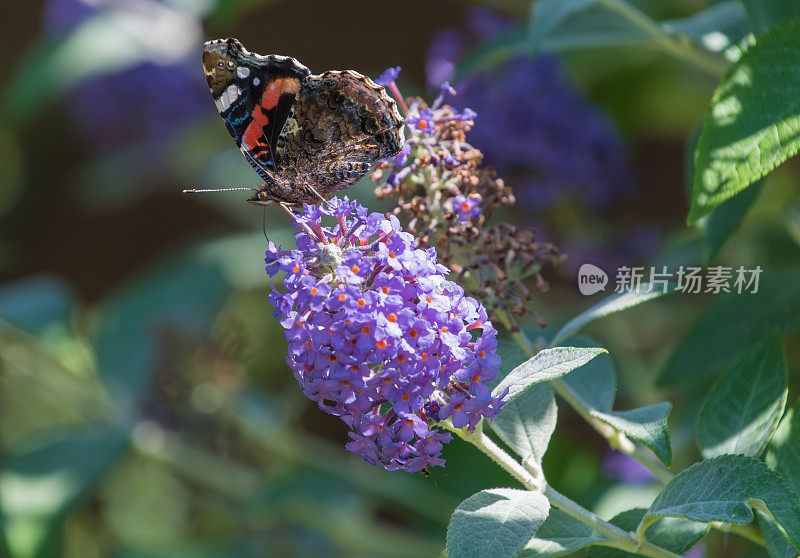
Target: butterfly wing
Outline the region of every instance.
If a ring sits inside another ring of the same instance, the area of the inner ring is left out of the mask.
[[[395,155],[403,146],[403,120],[393,99],[388,96],[383,88],[358,72],[348,71],[331,71],[304,79],[275,146],[275,161],[278,172],[285,176],[294,176],[297,183],[310,186],[324,196],[355,184],[377,161]]]
[[[275,55],[262,56],[248,52],[237,39],[221,39],[207,42],[204,47],[203,64],[207,80],[219,112],[225,121],[229,132],[248,161],[265,181],[272,182],[275,169],[274,151],[280,133],[288,117],[303,82],[310,73],[308,69],[293,58]]]

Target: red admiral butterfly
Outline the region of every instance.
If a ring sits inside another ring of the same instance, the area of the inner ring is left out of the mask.
[[[248,52],[237,39],[230,38],[205,42],[203,57],[204,72],[219,112],[236,144],[264,182],[249,201],[262,205],[318,203],[334,192],[352,186],[378,161],[397,154],[404,143],[403,121],[396,104],[381,87],[360,73],[350,70],[325,72],[316,76],[294,58],[276,55],[260,55]]]

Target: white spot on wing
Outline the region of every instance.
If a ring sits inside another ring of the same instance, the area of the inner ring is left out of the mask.
[[[254,77],[252,81],[252,82],[254,86],[258,86],[260,84],[260,80],[258,77]]]
[[[237,100],[241,92],[239,88],[234,84],[228,87],[220,96],[217,102],[218,108],[221,113],[229,109],[232,104]]]
[[[250,74],[250,69],[246,67],[240,65],[237,69],[237,74],[240,79],[246,79]]]

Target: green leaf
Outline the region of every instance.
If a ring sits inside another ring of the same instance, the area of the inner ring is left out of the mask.
[[[114,429],[86,431],[71,432],[29,451],[13,454],[5,458],[0,469],[0,509],[4,522],[6,540],[12,555],[18,558],[51,555],[47,549],[51,550],[66,515],[85,498],[122,455],[128,439],[124,432]]]
[[[513,400],[534,384],[558,378],[590,361],[599,354],[607,353],[606,349],[598,348],[557,347],[542,350],[531,358],[511,371],[492,391],[493,397],[499,397],[508,387],[508,393],[505,399],[506,404]]]
[[[788,370],[781,339],[777,331],[773,331],[756,344],[735,364],[731,370],[719,378],[706,397],[699,414],[696,426],[698,445],[703,456],[707,458],[725,454],[740,454],[757,457],[763,452],[782,416],[788,392]]]
[[[692,38],[708,50],[715,52],[721,52],[741,42],[750,32],[744,8],[739,0],[726,0],[687,17],[663,22],[663,26],[674,33],[680,33]]]
[[[743,0],[744,5],[749,23],[753,32],[757,35],[791,20],[800,17],[800,4],[795,0]]]
[[[119,406],[126,411],[146,392],[159,357],[158,335],[166,330],[199,336],[206,334],[212,321],[223,302],[228,290],[217,266],[199,262],[188,256],[155,269],[132,281],[104,304],[100,316],[100,326],[95,341],[98,367]]]
[[[789,409],[780,423],[773,436],[767,451],[766,460],[770,467],[782,475],[798,494],[800,494],[800,399],[798,399],[793,408]]]
[[[557,407],[552,388],[547,383],[534,385],[514,400],[504,404],[500,412],[490,422],[491,427],[506,444],[512,449],[524,460],[531,456],[540,463],[546,451],[557,422]]]
[[[763,463],[753,458],[741,455],[725,455],[697,463],[680,473],[664,487],[648,510],[642,524],[643,528],[660,517],[671,516],[703,522],[720,521],[743,524],[750,523],[754,518],[752,505],[772,515],[781,531],[796,548],[800,548],[800,500],[787,483]]]
[[[73,298],[72,294],[63,282],[53,277],[47,276],[38,276],[25,279],[3,286],[0,290],[0,319],[5,321],[17,327],[33,333],[40,333],[45,327],[54,322],[66,320],[69,316]]]
[[[800,147],[800,37],[800,22],[793,22],[764,34],[726,74],[713,96],[710,109],[705,119],[695,155],[695,170],[691,208],[688,218],[690,224],[710,212],[713,208],[764,176],[797,152]]]
[[[782,534],[773,520],[767,515],[757,510],[756,515],[758,526],[764,537],[768,554],[772,558],[795,558],[799,555],[797,551]]]
[[[763,181],[759,181],[714,208],[702,226],[704,233],[704,263],[709,266],[716,258],[720,251],[727,241],[739,227],[750,207],[760,193]]]
[[[529,29],[530,51],[547,50],[561,50],[632,45],[660,47],[661,43],[654,40],[656,33],[645,28],[653,29],[668,35],[684,35],[686,40],[694,40],[704,48],[714,52],[721,52],[738,43],[748,34],[748,28],[743,8],[737,0],[721,2],[689,17],[658,22],[627,2],[604,2],[600,0],[539,0],[533,4]]]
[[[547,517],[549,510],[549,501],[542,493],[506,488],[496,488],[479,492],[463,501],[453,513],[447,532],[447,548],[449,558],[463,558],[492,556],[493,558],[512,557],[530,540]]]
[[[612,410],[616,394],[616,373],[610,355],[606,354],[601,354],[584,365],[573,371],[561,379],[579,395],[583,401],[596,410],[605,412]],[[593,347],[598,345],[597,341],[585,336],[575,336],[565,340],[570,346],[581,347]]]
[[[701,523],[674,518],[661,518],[649,527],[645,533],[647,540],[660,547],[676,553],[682,553],[686,551],[699,541],[709,530],[709,526]],[[621,513],[611,519],[610,523],[627,531],[635,531],[647,510],[642,508],[635,508]],[[625,558],[638,555],[617,549],[599,546],[589,549],[588,558]]]
[[[710,306],[702,313],[691,327],[661,373],[658,382],[664,386],[714,375],[731,367],[751,345],[753,339],[760,339],[775,326],[785,335],[797,329],[800,324],[800,282],[797,278],[800,270],[796,269],[780,270],[765,270],[761,275],[758,292],[754,294],[733,292],[716,297]]]
[[[669,431],[667,421],[672,405],[669,401],[625,411],[614,411],[608,412],[592,411],[592,415],[615,428],[623,432],[629,437],[645,445],[668,467],[671,463],[672,456]]]
[[[604,542],[610,540],[602,534],[557,508],[552,508],[546,520],[537,531],[535,537],[529,541],[515,558],[550,558],[565,555],[595,543]]]
[[[560,329],[550,342],[550,346],[556,346],[575,334],[590,322],[614,313],[619,312],[648,301],[670,293],[675,290],[675,285],[671,285],[666,289],[653,289],[653,292],[646,292],[649,288],[649,284],[643,284],[638,290],[614,294],[594,305],[571,320]]]
[[[532,53],[543,49],[554,50],[620,45],[643,42],[648,37],[642,30],[623,17],[607,8],[599,0],[539,0],[533,4],[529,29],[529,43]],[[649,20],[645,15],[632,8],[643,17]]]
[[[466,76],[495,67],[509,58],[526,50],[528,43],[528,30],[523,27],[515,27],[501,33],[489,40],[482,42],[468,52],[459,64],[455,75],[453,79],[454,83]]]

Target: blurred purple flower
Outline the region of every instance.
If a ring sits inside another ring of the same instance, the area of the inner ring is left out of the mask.
[[[145,62],[119,72],[90,78],[68,94],[67,101],[76,126],[98,152],[124,147],[135,147],[155,156],[184,128],[212,110],[206,85],[196,64],[176,64],[164,66],[149,62]]]
[[[92,18],[106,15],[110,26],[126,21],[124,32],[132,35],[126,38],[142,42],[142,56],[132,64],[122,61],[119,68],[90,76],[70,89],[63,98],[76,127],[96,151],[105,152],[128,148],[139,150],[142,161],[149,161],[162,152],[167,143],[190,124],[213,111],[200,64],[192,54],[195,41],[199,49],[200,29],[197,14],[181,11],[155,0],[92,2],[77,0],[48,0],[43,10],[42,25],[45,34],[59,39],[74,31]]]
[[[604,476],[617,481],[636,485],[647,484],[657,479],[652,472],[643,465],[622,452],[614,450],[609,450],[604,457],[602,463],[602,469]]]
[[[44,6],[42,18],[42,26],[45,34],[51,36],[55,36],[64,34],[72,30],[82,23],[83,23],[97,13],[97,8],[85,2],[78,0],[48,0]]]
[[[686,552],[683,556],[687,558],[705,558],[706,554],[706,549],[703,543],[698,543]]]
[[[460,106],[468,106],[482,116],[471,130],[470,142],[483,151],[486,163],[494,166],[503,177],[514,185],[518,200],[530,208],[543,209],[568,198],[577,198],[596,208],[602,208],[630,187],[632,172],[622,143],[611,121],[574,88],[563,73],[558,59],[548,54],[542,54],[533,60],[524,56],[517,56],[492,69],[461,80],[454,85],[458,94],[452,102]],[[461,31],[447,30],[435,39],[430,47],[426,69],[429,85],[438,87],[441,82],[452,78],[456,65],[471,46],[510,27],[513,21],[486,8],[468,10],[465,26]]]
[[[389,68],[382,73],[379,77],[374,80],[376,84],[380,85],[385,87],[391,83],[396,81],[398,77],[401,70],[401,66],[398,66]]]
[[[396,217],[373,213],[346,198],[330,200],[326,207],[306,206],[297,218],[296,250],[284,251],[270,243],[266,252],[266,271],[271,276],[284,271],[283,292],[274,291],[269,297],[289,343],[288,363],[306,395],[324,411],[341,418],[352,430],[346,449],[387,470],[420,471],[426,467],[443,465],[442,447],[452,436],[435,428],[436,422],[450,418],[455,427],[473,430],[482,419],[494,417],[502,405],[502,398],[492,397],[486,384],[497,378],[498,365],[496,331],[487,317],[485,308],[458,285],[444,278],[449,269],[436,262],[436,251],[417,249],[413,235],[403,230]],[[335,219],[338,226],[328,228],[321,224],[323,213]]]

